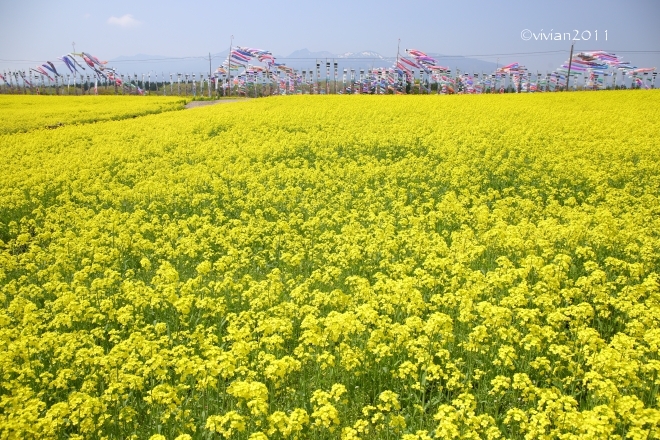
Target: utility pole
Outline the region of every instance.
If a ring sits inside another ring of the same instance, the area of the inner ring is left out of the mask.
[[[209,80],[211,77],[212,72],[211,61],[211,55],[209,51]]]
[[[568,91],[569,90],[570,74],[571,74],[572,60],[573,53],[574,43],[572,43],[571,46],[569,61],[568,73],[567,78],[566,90]]]
[[[233,46],[233,40],[234,36],[232,35],[231,34],[230,43],[230,50],[228,56],[227,74],[228,80],[228,88],[229,96],[231,96],[231,58]]]
[[[399,70],[400,46],[400,38],[398,38],[397,53],[396,69]],[[398,78],[397,84],[397,88],[398,88],[400,92],[402,88],[402,81],[397,72],[397,80]]]

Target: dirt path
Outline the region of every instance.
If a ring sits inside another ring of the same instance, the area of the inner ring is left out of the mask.
[[[221,99],[223,100],[203,101],[192,101],[185,105],[185,109],[189,109],[199,107],[217,104],[228,103],[230,103],[242,101],[246,101],[246,99]]]

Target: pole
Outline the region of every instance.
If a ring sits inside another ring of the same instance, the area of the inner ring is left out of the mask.
[[[399,70],[400,52],[400,38],[398,38],[397,51],[396,69]],[[402,88],[402,81],[398,72],[397,73],[397,80],[398,78],[397,84],[397,88],[398,88],[400,92]]]
[[[232,35],[231,34],[230,43],[230,50],[228,56],[227,75],[228,73],[228,88],[229,96],[231,96],[231,54],[233,47],[233,40],[234,36]]]
[[[570,76],[572,64],[572,59],[573,53],[574,43],[572,43],[571,46],[569,61],[568,73],[567,78],[567,82],[566,89],[568,92],[569,88]]]
[[[337,84],[338,68],[338,64],[337,62],[333,60],[334,64],[334,93],[337,94]]]
[[[355,94],[355,69],[351,69],[350,72],[350,86],[351,94]]]

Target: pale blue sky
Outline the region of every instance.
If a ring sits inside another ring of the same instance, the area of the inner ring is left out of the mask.
[[[521,31],[528,28],[532,33],[590,31],[592,40],[576,42],[576,50],[598,49],[612,51],[641,67],[660,67],[660,0],[627,0],[571,1],[559,0],[494,2],[490,1],[377,1],[373,0],[320,2],[312,0],[279,1],[253,0],[225,2],[163,0],[146,2],[119,0],[108,1],[78,0],[51,1],[35,0],[3,1],[0,17],[0,68],[29,67],[35,61],[53,60],[70,51],[73,40],[77,48],[104,59],[141,54],[181,57],[216,53],[227,49],[232,33],[235,44],[262,48],[284,56],[298,49],[339,53],[351,51],[373,50],[387,56],[396,55],[397,39],[401,38],[401,49],[414,48],[427,52],[454,55],[481,55],[476,58],[503,63],[518,61],[533,69],[552,69],[568,57],[568,53],[526,54],[521,53],[567,50],[571,47],[569,41],[523,41]],[[594,40],[598,30],[599,42]],[[25,62],[1,60],[30,60]]]

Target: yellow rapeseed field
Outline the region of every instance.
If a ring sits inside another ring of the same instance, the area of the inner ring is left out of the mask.
[[[130,118],[167,111],[182,109],[186,101],[183,97],[148,97],[128,96],[124,97],[106,96],[66,96],[0,95],[0,134],[7,134],[43,128],[53,129],[63,125],[82,124],[106,120],[114,120]]]
[[[46,130],[39,97],[0,100],[5,116],[29,101],[34,112],[13,122],[3,121],[0,149],[0,439],[404,439],[643,439],[660,437],[660,94],[657,90],[523,95],[441,96],[308,96],[271,98]],[[153,100],[103,97],[117,115],[149,113]],[[69,119],[91,101],[49,97]]]

